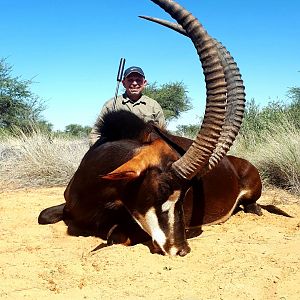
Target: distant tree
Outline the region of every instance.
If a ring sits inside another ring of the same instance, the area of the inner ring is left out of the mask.
[[[87,137],[91,130],[91,127],[87,126],[82,126],[78,124],[70,124],[65,127],[65,133],[66,133],[72,136],[81,137]]]
[[[178,125],[176,128],[175,134],[186,137],[193,139],[194,139],[197,134],[199,130],[199,124],[191,124],[187,125]]]
[[[175,119],[179,117],[181,113],[187,111],[192,108],[191,102],[188,96],[188,92],[183,82],[172,82],[168,83],[158,86],[156,82],[148,84],[144,90],[144,94],[158,101],[162,107],[166,120],[169,121]]]
[[[289,110],[292,120],[293,118],[294,123],[296,126],[296,128],[300,129],[300,87],[292,87],[291,89],[290,87],[287,94],[290,99],[291,99],[291,103],[289,106]]]
[[[38,124],[43,121],[41,113],[45,108],[43,101],[38,96],[31,92],[30,87],[32,80],[22,80],[21,77],[12,77],[12,67],[7,64],[5,59],[1,58],[0,61],[0,128],[5,129],[10,129],[14,127],[18,127],[22,129],[27,128],[34,123]]]
[[[294,103],[300,104],[300,87],[292,87],[288,89],[288,97],[293,100],[291,101]]]
[[[53,128],[53,124],[49,123],[48,121],[42,120],[43,121],[39,121],[36,123],[38,128],[42,131],[45,132],[52,132]]]

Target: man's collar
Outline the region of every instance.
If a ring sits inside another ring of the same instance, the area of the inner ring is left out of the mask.
[[[122,95],[123,97],[122,104],[131,103],[134,105],[142,104],[146,104],[146,102],[141,100],[143,95],[141,95],[141,96],[138,100],[134,101],[129,98],[126,92]]]

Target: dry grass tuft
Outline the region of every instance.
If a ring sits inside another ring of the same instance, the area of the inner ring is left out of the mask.
[[[41,187],[66,185],[78,166],[84,154],[88,148],[88,142],[81,140],[74,140],[64,137],[51,137],[40,132],[35,132],[29,136],[19,131],[15,136],[10,136],[3,137],[0,141],[0,180],[1,178],[0,188],[5,189],[31,187]]]
[[[240,136],[231,153],[237,156],[244,157],[253,163],[260,171],[264,184],[273,186],[287,190],[299,195],[300,195],[300,133],[295,124],[284,118],[280,122],[271,126],[258,137],[252,131],[250,135],[244,136]]]

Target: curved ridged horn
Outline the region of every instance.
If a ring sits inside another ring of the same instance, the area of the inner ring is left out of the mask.
[[[174,18],[184,29],[192,41],[199,55],[202,66],[205,79],[207,92],[205,113],[201,128],[194,142],[184,155],[178,160],[172,164],[172,170],[176,173],[179,178],[186,179],[190,179],[195,176],[198,172],[207,166],[209,159],[215,148],[221,132],[225,117],[225,111],[227,90],[224,71],[213,41],[202,26],[194,16],[174,1],[168,0],[151,0],[156,3]]]
[[[207,170],[204,170],[200,173],[204,173],[218,164],[218,163],[227,152],[232,145],[240,129],[243,117],[245,106],[245,90],[239,69],[233,58],[229,52],[220,42],[215,39],[213,39],[221,60],[221,63],[224,69],[226,83],[228,92],[227,99],[227,107],[225,117],[225,121],[215,150],[209,160]],[[162,25],[187,36],[186,31],[178,24],[156,18],[145,16],[139,16],[142,18]]]

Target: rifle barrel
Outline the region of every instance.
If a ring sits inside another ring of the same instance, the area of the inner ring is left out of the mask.
[[[117,75],[117,85],[116,89],[115,94],[113,105],[113,110],[115,110],[116,106],[116,100],[118,95],[118,91],[120,83],[122,80],[122,78],[124,70],[125,60],[126,62],[125,58],[121,58],[120,60],[119,67]]]

